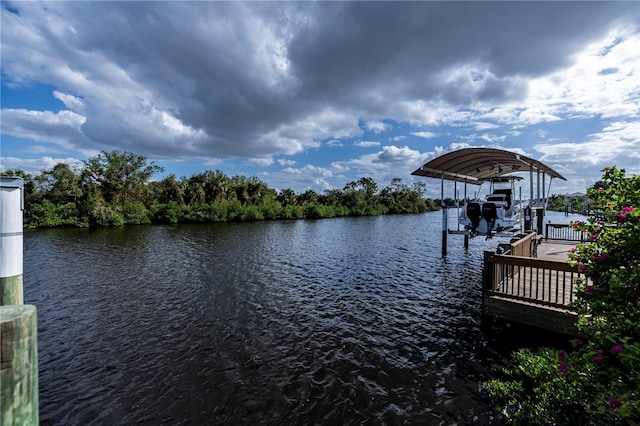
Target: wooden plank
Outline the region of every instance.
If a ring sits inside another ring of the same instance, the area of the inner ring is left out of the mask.
[[[500,297],[485,297],[483,301],[483,314],[489,315],[551,331],[557,332],[576,337],[579,335],[576,325],[577,315],[569,311],[544,307],[537,305],[499,298]]]
[[[565,241],[545,241],[537,247],[537,259],[550,260],[561,261],[567,263],[570,251],[576,247],[576,243]]]

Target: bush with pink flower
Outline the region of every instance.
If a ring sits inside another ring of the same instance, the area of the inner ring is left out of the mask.
[[[588,191],[588,196],[601,212],[598,219],[592,218],[587,222],[575,222],[571,225],[585,234],[585,242],[569,254],[570,261],[588,278],[578,281],[575,301],[571,307],[578,315],[577,325],[582,338],[573,341],[573,347],[559,350],[544,348],[537,351],[521,350],[513,354],[513,366],[502,368],[505,378],[488,381],[485,386],[508,418],[534,424],[640,424],[640,176],[627,176],[624,170],[612,167],[604,170],[603,179]]]

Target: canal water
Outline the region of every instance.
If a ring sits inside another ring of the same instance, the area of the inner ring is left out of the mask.
[[[46,425],[163,424],[177,425],[232,424],[501,424],[480,387],[497,352],[480,328],[480,298],[482,251],[496,248],[498,241],[473,238],[466,253],[460,236],[450,236],[448,257],[441,257],[441,213],[419,215],[203,225],[141,226],[106,229],[59,229],[24,232],[24,275],[25,303],[38,306],[41,423]]]

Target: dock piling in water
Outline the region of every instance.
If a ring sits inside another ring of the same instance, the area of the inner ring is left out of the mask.
[[[0,306],[9,305],[23,305],[23,215],[23,181],[20,177],[2,176],[0,180],[0,296]]]
[[[0,426],[19,425],[39,425],[39,414],[37,334],[37,323],[36,306],[24,305],[23,290],[23,181],[20,177],[2,176],[0,180],[0,398]]]
[[[38,363],[37,344],[37,316],[35,306],[31,305],[0,306],[0,331],[2,338],[0,349],[0,392],[1,396],[0,421],[1,426],[18,425],[39,425]]]

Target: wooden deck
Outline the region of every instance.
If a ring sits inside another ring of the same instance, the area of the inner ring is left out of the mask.
[[[537,248],[537,258],[539,259],[555,261],[566,262],[568,261],[568,254],[571,249],[575,248],[577,243],[573,241],[542,241]]]
[[[485,257],[483,296],[483,314],[523,323],[577,337],[577,330],[575,325],[576,315],[568,310],[568,304],[575,299],[575,279],[585,277],[573,266],[569,265],[567,261],[569,250],[575,246],[576,242],[546,241],[539,243],[535,234],[531,234],[512,244],[512,252],[516,252],[520,255],[500,254],[487,251]]]

